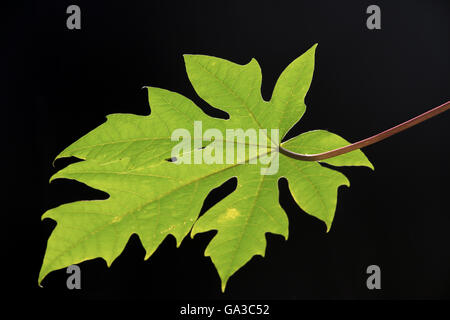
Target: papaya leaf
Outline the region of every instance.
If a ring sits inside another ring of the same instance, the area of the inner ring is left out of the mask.
[[[229,278],[255,255],[265,256],[267,232],[288,237],[288,220],[279,203],[278,180],[286,177],[294,199],[305,212],[325,222],[328,231],[331,226],[335,212],[338,186],[350,184],[344,175],[317,162],[301,161],[279,154],[278,146],[306,154],[322,152],[347,145],[347,140],[324,130],[310,131],[281,143],[283,137],[302,116],[306,108],[304,100],[312,80],[316,44],[305,53],[292,62],[279,77],[270,101],[263,100],[261,93],[262,74],[259,65],[254,58],[247,65],[240,65],[218,58],[201,55],[184,55],[187,74],[197,94],[211,105],[228,113],[231,117],[227,120],[209,117],[189,99],[179,94],[159,88],[147,87],[151,111],[150,115],[114,114],[107,116],[107,121],[66,148],[55,158],[74,157],[84,160],[72,164],[56,173],[51,180],[62,178],[76,180],[108,194],[107,200],[79,201],[62,205],[47,211],[42,217],[54,219],[58,223],[49,239],[39,278],[39,284],[49,272],[101,256],[109,266],[122,251],[132,234],[138,235],[146,252],[145,259],[149,258],[168,235],[173,235],[178,247],[186,236],[216,230],[216,234],[205,250],[205,255],[210,256],[220,276],[224,291]],[[236,176],[238,181],[236,190],[199,217],[200,210],[209,191]],[[373,166],[359,149],[321,162],[335,166]]]

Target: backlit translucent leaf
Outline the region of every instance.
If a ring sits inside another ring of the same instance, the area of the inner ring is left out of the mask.
[[[301,117],[305,110],[304,98],[312,81],[315,45],[288,66],[277,81],[271,101],[263,101],[261,94],[261,70],[255,59],[243,66],[218,58],[200,55],[184,55],[188,76],[197,94],[215,108],[221,109],[230,115],[229,121],[208,117],[188,98],[163,89],[148,87],[151,115],[114,114],[107,117],[107,121],[62,151],[57,158],[74,156],[84,161],[72,164],[56,173],[51,179],[63,178],[76,180],[108,194],[109,199],[69,203],[49,210],[42,217],[54,219],[58,223],[50,237],[39,277],[40,283],[49,272],[101,256],[109,266],[121,252],[132,234],[138,235],[149,258],[167,236],[172,235],[179,244],[191,230],[191,237],[198,233],[218,230],[204,252],[211,258],[219,273],[223,291],[229,278],[255,255],[264,256],[266,248],[266,233],[278,234],[288,239],[288,219],[279,204],[278,179],[287,178],[292,196],[304,211],[325,222],[328,231],[332,223],[336,206],[338,186],[350,184],[343,174],[318,163],[295,160],[278,153],[278,146],[283,136]],[[319,153],[347,145],[347,141],[336,135],[323,130],[315,130],[300,135],[283,143],[283,147],[299,153]],[[236,176],[238,181],[236,190],[198,218],[204,200],[210,191]],[[268,129],[266,136],[272,141],[268,146],[262,144],[254,145],[247,140],[234,144],[225,135],[227,129],[257,130]],[[226,153],[233,149],[235,157],[244,146],[248,152],[232,163],[183,163],[183,157],[194,158],[202,152],[214,154],[219,150]],[[322,161],[335,166],[373,166],[360,150]],[[190,134],[189,146],[172,159],[172,149],[178,142],[170,139],[176,129],[187,129]],[[225,134],[214,139],[193,134],[195,121],[201,121],[203,132],[209,129],[216,129]],[[262,174],[261,169],[270,167],[278,162],[277,170],[272,175]],[[280,135],[272,135],[269,129],[279,129]],[[266,159],[265,163],[252,164],[256,160]]]

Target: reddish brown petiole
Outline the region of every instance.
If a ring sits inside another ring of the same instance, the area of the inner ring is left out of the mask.
[[[353,151],[373,144],[418,124],[450,109],[450,101],[447,102],[424,113],[398,125],[382,132],[360,141],[337,149],[317,154],[300,154],[290,151],[279,146],[280,153],[292,158],[305,161],[317,161],[327,159]]]

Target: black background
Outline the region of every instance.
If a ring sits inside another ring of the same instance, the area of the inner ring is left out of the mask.
[[[103,122],[107,114],[119,112],[147,115],[149,110],[144,84],[178,92],[190,98],[212,115],[211,108],[196,95],[186,76],[182,53],[198,53],[221,57],[244,65],[254,56],[261,65],[263,75],[262,96],[269,99],[277,78],[287,64],[318,42],[314,79],[306,100],[308,109],[294,133],[317,129],[327,129],[353,141],[370,136],[449,100],[450,5],[448,1],[239,1],[60,1],[19,2],[5,8],[2,20],[5,46],[2,50],[2,69],[5,76],[3,113],[8,145],[3,158],[7,160],[7,211],[2,213],[13,221],[1,223],[7,235],[8,254],[6,279],[11,281],[10,295],[41,300],[76,299],[178,299],[184,301],[201,299],[406,299],[450,298],[449,167],[449,112],[389,139],[364,149],[376,170],[359,167],[340,169],[351,180],[351,188],[339,188],[337,211],[331,232],[325,233],[325,224],[303,212],[293,201],[283,180],[279,183],[282,193],[280,201],[289,218],[289,240],[269,233],[266,258],[255,257],[232,277],[224,294],[220,290],[220,279],[210,259],[202,255],[214,232],[202,234],[192,239],[186,238],[178,250],[172,237],[167,238],[149,260],[144,261],[144,251],[137,236],[132,237],[124,251],[108,270],[103,260],[97,259],[82,263],[82,290],[66,289],[66,270],[51,272],[43,282],[43,289],[36,285],[48,238],[56,223],[39,219],[46,210],[76,200],[105,198],[106,194],[70,180],[57,180],[48,184],[51,175],[71,161],[59,159],[52,168],[53,158],[68,145]],[[366,9],[369,4],[379,4],[382,15],[382,30],[368,30]],[[366,268],[373,263],[381,267],[381,290],[368,290]],[[72,3],[81,7],[81,30],[68,30],[66,9]],[[225,190],[208,196],[203,212],[224,194]]]

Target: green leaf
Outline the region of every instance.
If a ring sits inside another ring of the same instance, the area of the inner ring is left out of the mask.
[[[304,100],[310,86],[312,80],[314,68],[314,57],[317,44],[305,53],[293,61],[283,72],[279,78],[275,86],[271,101],[273,112],[272,110],[273,117],[271,125],[277,124],[280,131],[280,137],[284,137],[287,132],[302,116],[306,110],[306,106]]]
[[[323,221],[329,230],[334,217],[338,186],[350,184],[343,174],[314,162],[299,161],[280,154],[277,149],[281,139],[305,111],[304,99],[312,79],[315,45],[289,65],[277,81],[271,101],[263,101],[261,94],[261,69],[254,58],[247,65],[239,65],[219,58],[197,55],[184,55],[188,76],[197,94],[208,103],[229,113],[229,121],[208,117],[188,98],[163,89],[148,87],[151,114],[146,116],[123,114],[108,115],[106,122],[90,132],[61,152],[56,159],[71,156],[84,160],[70,165],[56,173],[50,180],[61,178],[72,179],[109,194],[107,200],[81,201],[65,204],[47,211],[42,217],[57,220],[57,226],[50,236],[39,278],[39,284],[49,272],[90,259],[101,257],[110,265],[121,252],[132,234],[138,234],[148,259],[167,236],[172,235],[179,246],[188,233],[194,234],[218,230],[204,254],[210,256],[219,273],[224,291],[229,278],[255,255],[265,256],[267,232],[288,237],[288,220],[279,203],[278,179],[287,178],[292,195],[303,210]],[[283,147],[300,153],[318,153],[346,145],[348,141],[326,131],[318,130],[305,133],[283,143]],[[199,218],[199,212],[208,193],[234,176],[238,179],[237,189]],[[322,161],[335,166],[373,166],[360,150]],[[236,143],[225,134],[229,129],[240,129],[250,135],[252,130],[268,129],[258,138],[268,138],[270,143],[266,145],[259,140],[255,145],[247,138]],[[204,154],[222,155],[234,153],[232,162],[195,163],[196,156]],[[173,157],[172,150],[180,141],[172,141],[171,135],[179,129],[186,129],[189,134],[186,145]],[[224,135],[197,135],[193,124],[200,120],[203,132],[213,128]],[[273,134],[269,129],[279,129],[280,135]]]

